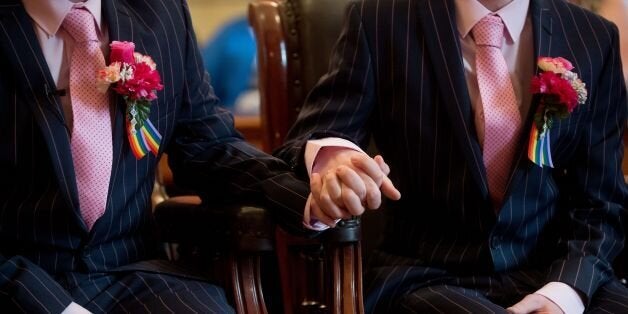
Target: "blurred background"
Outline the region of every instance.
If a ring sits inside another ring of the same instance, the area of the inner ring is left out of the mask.
[[[188,2],[199,43],[206,43],[209,38],[213,35],[220,26],[234,17],[246,15],[248,0],[188,0]]]
[[[238,115],[249,116],[256,116],[259,112],[259,95],[257,91],[257,79],[254,37],[247,20],[247,8],[248,0],[188,0],[194,26],[201,49],[205,65],[212,78],[212,84],[217,95],[221,100],[222,104]]]

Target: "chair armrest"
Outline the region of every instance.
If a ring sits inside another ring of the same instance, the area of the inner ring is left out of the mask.
[[[166,200],[156,206],[154,214],[161,233],[160,235],[163,242],[187,243],[204,248],[211,248],[222,252],[229,251],[236,253],[263,252],[274,250],[274,226],[265,208],[240,204],[202,204],[199,197],[181,196]]]
[[[324,243],[335,244],[348,244],[355,243],[359,242],[361,238],[360,218],[352,218],[339,221],[335,228],[331,228],[325,231],[321,236]]]

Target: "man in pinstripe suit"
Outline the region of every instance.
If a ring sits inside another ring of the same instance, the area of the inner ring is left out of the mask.
[[[98,38],[87,40],[99,44],[103,51],[94,53],[106,56],[109,44],[112,40],[135,42],[136,51],[154,58],[164,86],[151,105],[150,119],[163,137],[159,154],[168,151],[177,182],[199,191],[211,201],[211,197],[256,199],[277,209],[276,216],[289,230],[302,230],[302,212],[309,190],[307,184],[295,178],[286,164],[280,160],[264,154],[245,143],[234,129],[232,115],[218,107],[200,58],[186,2],[182,0],[89,0],[77,5],[68,0],[7,0],[0,4],[0,190],[0,312],[56,313],[67,312],[169,312],[204,312],[225,313],[232,312],[221,289],[194,275],[157,260],[150,200],[158,158],[150,154],[138,160],[132,153],[125,132],[125,101],[112,93],[107,106],[110,113],[113,152],[108,192],[101,216],[92,226],[85,223],[81,211],[71,147],[73,135],[85,131],[76,127],[76,115],[73,123],[74,94],[70,84],[70,57],[79,44],[64,22],[69,13],[79,9]]]
[[[625,244],[623,227],[628,191],[621,172],[622,134],[626,119],[626,88],[622,79],[617,27],[600,17],[561,0],[358,0],[349,4],[346,23],[331,60],[330,69],[309,95],[296,123],[278,155],[293,164],[303,175],[310,170],[313,199],[321,203],[340,198],[354,198],[349,207],[305,212],[312,227],[323,222],[332,225],[335,219],[362,212],[380,192],[396,199],[383,175],[388,170],[381,157],[376,157],[382,170],[373,177],[363,164],[370,159],[361,150],[372,136],[380,152],[391,166],[391,179],[404,196],[386,207],[387,223],[379,249],[373,254],[365,279],[367,313],[577,313],[588,312],[628,313],[628,290],[615,278],[610,264]],[[482,125],[485,121],[474,58],[479,46],[471,30],[488,16],[499,19],[504,31],[500,51],[506,62],[524,133],[517,140],[502,202],[492,200],[483,157]],[[570,60],[589,91],[588,101],[551,127],[551,152],[555,168],[537,166],[527,159],[528,136],[539,99],[531,95],[529,86],[536,69],[535,61],[539,56],[562,57]]]

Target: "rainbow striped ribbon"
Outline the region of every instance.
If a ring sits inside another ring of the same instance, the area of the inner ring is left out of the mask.
[[[138,160],[142,158],[150,151],[156,156],[158,153],[162,137],[150,120],[146,119],[140,129],[136,130],[134,128],[130,123],[127,123],[129,141],[132,152]]]
[[[541,167],[546,166],[553,168],[553,163],[551,155],[550,144],[550,129],[548,128],[543,132],[539,134],[538,128],[534,125],[531,130],[530,135],[528,151],[528,157],[532,162]]]

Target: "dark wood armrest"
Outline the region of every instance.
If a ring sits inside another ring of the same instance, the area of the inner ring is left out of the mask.
[[[160,229],[163,242],[185,243],[217,249],[222,251],[233,250],[237,252],[257,252],[272,251],[274,247],[274,227],[264,208],[239,204],[202,204],[199,198],[194,196],[181,196],[171,198],[157,205],[155,209],[155,217]]]
[[[360,218],[352,218],[348,219],[339,221],[336,227],[327,230],[321,235],[322,239],[325,243],[334,244],[346,244],[357,243],[361,240],[361,235]]]

